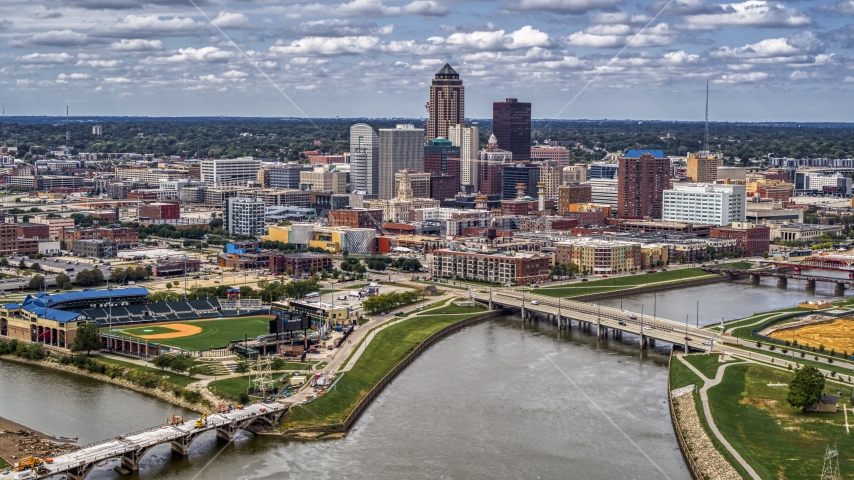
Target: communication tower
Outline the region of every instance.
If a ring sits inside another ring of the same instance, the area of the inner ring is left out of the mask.
[[[821,480],[841,480],[838,462],[838,451],[835,445],[833,449],[828,446],[824,455],[824,462],[821,476]]]
[[[274,383],[271,372],[271,360],[268,358],[263,359],[259,358],[255,363],[256,374],[256,378],[252,380],[256,391],[260,391],[262,396],[266,396],[267,392],[272,390],[272,386]]]

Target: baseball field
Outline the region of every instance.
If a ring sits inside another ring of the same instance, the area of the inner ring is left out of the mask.
[[[212,348],[226,346],[230,341],[242,339],[246,336],[250,339],[269,332],[269,322],[274,316],[256,316],[254,317],[236,317],[220,319],[213,319],[178,321],[149,324],[118,328],[113,327],[113,332],[118,335],[130,336],[148,340],[153,342],[187,350],[206,350]],[[101,330],[108,331],[108,327]]]

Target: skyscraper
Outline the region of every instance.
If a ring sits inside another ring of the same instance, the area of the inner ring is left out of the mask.
[[[514,98],[508,98],[503,102],[493,102],[493,132],[497,140],[499,148],[512,152],[514,161],[525,161],[530,160],[531,136],[531,103],[521,102]]]
[[[465,102],[464,87],[458,73],[447,63],[441,70],[436,73],[430,88],[429,115],[427,126],[427,140],[432,140],[438,137],[447,138],[449,126],[465,123]]]
[[[629,150],[624,156],[619,158],[618,183],[618,214],[619,218],[641,219],[650,217],[656,219],[662,218],[663,191],[669,187],[670,171],[670,159],[660,150]]]
[[[460,148],[460,177],[459,181],[461,185],[468,185],[472,186],[471,192],[478,191],[478,173],[477,165],[479,153],[479,128],[475,126],[468,127],[464,124],[453,125],[448,127],[448,135],[447,139],[451,141],[452,145],[456,146]]]
[[[379,160],[378,199],[390,199],[394,197],[394,173],[407,169],[417,172],[424,172],[424,130],[415,128],[410,124],[401,124],[392,129],[379,129]]]
[[[379,192],[379,139],[377,133],[368,124],[358,123],[351,126],[350,131],[351,177],[351,191],[364,191],[369,198],[376,198]]]

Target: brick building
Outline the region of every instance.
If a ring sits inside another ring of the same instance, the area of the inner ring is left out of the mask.
[[[140,205],[139,217],[143,218],[147,218],[151,220],[172,220],[180,218],[180,205],[172,203],[152,203]]]
[[[716,227],[710,230],[710,238],[727,239],[736,239],[736,249],[744,251],[746,256],[760,256],[764,253],[770,251],[770,227],[764,226],[758,226],[749,222],[735,222],[729,226]]]
[[[450,278],[469,279],[492,283],[508,284],[508,282],[523,285],[547,281],[551,264],[551,258],[545,254],[529,252],[517,252],[511,256],[506,253],[479,253],[444,250],[434,250],[433,255],[433,276]]]
[[[94,227],[96,228],[68,229],[61,231],[59,239],[68,243],[78,240],[99,239],[106,239],[115,242],[119,249],[130,248],[135,248],[139,243],[139,233],[137,229],[126,227]]]
[[[670,159],[660,150],[629,150],[624,156],[619,158],[618,177],[618,217],[632,219],[652,218],[657,219],[662,218],[663,208],[663,191],[670,187]]]
[[[336,227],[363,228],[372,228],[377,230],[381,230],[382,220],[382,215],[383,211],[380,209],[353,209],[351,210],[331,210],[329,213],[329,227]]]
[[[592,186],[588,185],[572,184],[570,185],[562,185],[558,187],[558,214],[564,214],[570,212],[570,204],[591,203]]]
[[[269,254],[269,269],[274,275],[285,273],[289,270],[295,275],[300,273],[309,274],[314,268],[314,271],[329,270],[332,268],[332,256],[328,254],[324,254],[311,252],[299,253],[287,254],[273,253]]]
[[[50,229],[48,225],[33,223],[18,223],[16,226],[16,235],[19,237],[29,238],[46,239],[50,239]]]
[[[442,175],[432,174],[430,180],[430,191],[429,198],[440,200],[445,200],[450,198],[454,198],[459,191],[459,177],[452,175]]]

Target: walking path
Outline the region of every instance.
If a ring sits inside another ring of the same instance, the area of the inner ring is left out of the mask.
[[[686,366],[700,378],[704,380],[704,385],[699,391],[704,413],[710,428],[720,442],[751,476],[754,480],[762,480],[755,471],[730,444],[719,430],[715,423],[711,413],[710,406],[708,399],[708,389],[719,384],[727,367],[734,364],[725,364],[718,368],[715,378],[710,380],[690,363],[684,360],[681,354],[676,357]]]

